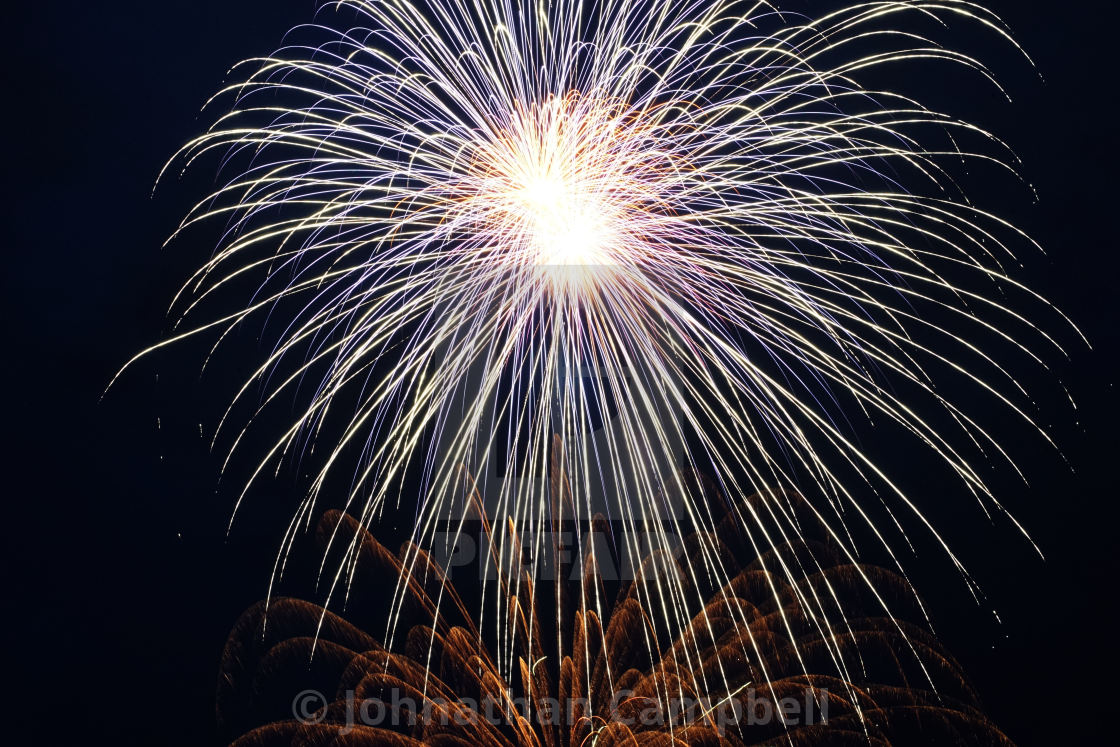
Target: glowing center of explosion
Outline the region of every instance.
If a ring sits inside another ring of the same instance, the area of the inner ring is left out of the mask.
[[[600,266],[610,264],[610,248],[613,232],[609,219],[593,196],[579,194],[561,179],[550,175],[545,175],[528,181],[521,194],[525,206],[530,245],[534,264],[544,266]]]
[[[485,238],[485,245],[519,272],[528,270],[527,281],[544,281],[551,290],[581,295],[619,280],[621,267],[635,264],[646,251],[640,238],[641,210],[637,207],[649,189],[647,169],[640,161],[632,126],[623,123],[619,106],[573,94],[562,98],[554,97],[537,104],[516,107],[502,127],[475,145],[463,208],[473,214],[471,222]]]

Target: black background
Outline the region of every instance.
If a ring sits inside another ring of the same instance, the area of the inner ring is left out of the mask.
[[[235,61],[274,50],[287,28],[312,18],[312,0],[19,4],[20,19],[4,23],[4,199],[5,461],[3,499],[5,570],[5,726],[32,743],[196,744],[213,738],[213,694],[221,645],[238,613],[263,595],[280,529],[302,484],[290,474],[264,492],[225,537],[237,481],[217,485],[220,460],[198,436],[198,423],[213,424],[223,371],[198,379],[199,349],[163,356],[133,371],[103,402],[98,399],[116,369],[136,351],[161,338],[167,304],[178,283],[210,250],[181,244],[159,248],[190,203],[210,183],[203,177],[149,194],[160,167],[179,146],[210,122],[197,112]],[[1012,423],[1003,433],[1031,479],[1029,487],[996,478],[997,492],[1027,527],[1047,558],[1043,562],[1005,522],[987,523],[969,500],[934,480],[910,482],[992,598],[982,609],[971,603],[944,557],[927,552],[910,562],[940,632],[974,679],[997,723],[1022,744],[1087,744],[1109,731],[1116,711],[1114,488],[1117,269],[1116,222],[1116,58],[1120,28],[1103,4],[1009,2],[987,3],[1002,14],[1038,65],[1043,81],[1002,44],[975,51],[993,65],[1015,100],[1010,104],[987,92],[961,95],[938,79],[910,79],[907,90],[1000,133],[1016,149],[1039,200],[1004,180],[980,188],[983,205],[1023,226],[1047,248],[1047,256],[1025,254],[1021,278],[1066,311],[1090,338],[1092,352],[1065,331],[1071,360],[1048,354],[1056,376],[1027,379],[1071,467]],[[1073,414],[1055,378],[1065,381],[1080,408]],[[1004,624],[994,625],[988,607],[998,609]],[[905,452],[890,463],[905,472]]]

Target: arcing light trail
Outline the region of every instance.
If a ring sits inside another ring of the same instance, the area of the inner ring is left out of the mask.
[[[1018,229],[966,201],[952,177],[963,161],[1012,168],[1013,157],[994,135],[900,95],[860,82],[883,66],[938,73],[946,64],[967,67],[999,89],[982,62],[936,43],[937,33],[969,23],[1014,46],[1001,20],[975,3],[952,0],[867,1],[809,22],[764,2],[603,0],[597,4],[450,0],[432,3],[344,0],[329,4],[344,31],[318,25],[298,32],[321,40],[236,67],[242,78],[215,97],[233,109],[182,151],[181,165],[216,152],[232,177],[190,213],[183,228],[205,221],[227,224],[217,251],[174,301],[181,332],[153,349],[208,331],[219,337],[268,317],[277,341],[234,396],[235,405],[261,392],[260,410],[298,406],[287,430],[256,461],[248,487],[288,457],[317,465],[306,500],[293,520],[277,565],[340,469],[354,475],[344,507],[374,530],[416,464],[424,473],[413,540],[430,548],[439,521],[457,520],[465,482],[490,474],[500,422],[511,442],[527,444],[523,465],[485,490],[497,495],[492,513],[540,535],[558,516],[587,522],[593,485],[608,480],[619,491],[616,520],[628,528],[653,522],[666,495],[681,496],[686,533],[710,525],[712,510],[678,476],[689,466],[714,475],[730,496],[760,493],[766,498],[738,517],[760,551],[798,537],[787,492],[796,487],[850,558],[858,556],[848,527],[864,522],[884,545],[911,512],[964,568],[919,510],[855,442],[845,416],[891,426],[937,456],[984,505],[1001,511],[976,464],[1004,451],[982,426],[943,393],[929,372],[951,373],[1036,429],[1023,389],[986,347],[993,339],[1042,364],[1036,343],[1058,346],[1019,309],[1047,305],[1003,272],[1014,244],[1033,246]],[[649,608],[678,630],[699,604],[668,576],[647,589]],[[587,380],[616,395],[613,427],[593,431],[588,413],[598,406]],[[715,550],[689,556],[690,573],[725,577]],[[824,633],[844,622],[829,619],[823,597],[802,599]],[[234,310],[214,313],[247,278],[258,289]],[[886,524],[856,495],[871,485],[889,514]],[[219,426],[237,452],[254,421],[240,428],[226,419]],[[790,579],[807,571],[776,555],[770,572]],[[567,476],[559,495],[549,488],[556,470]],[[502,382],[525,374],[534,391]],[[345,566],[330,578],[341,591],[348,575]],[[683,458],[666,444],[693,443]]]

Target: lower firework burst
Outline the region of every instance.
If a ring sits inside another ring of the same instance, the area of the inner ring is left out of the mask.
[[[647,556],[632,581],[619,584],[603,576],[590,553],[565,564],[554,583],[536,583],[519,569],[499,575],[503,612],[508,617],[516,666],[508,676],[447,572],[424,554],[416,571],[415,546],[392,554],[349,516],[331,511],[318,522],[318,545],[327,548],[338,533],[359,538],[355,591],[344,618],[300,598],[278,598],[249,609],[231,632],[223,658],[217,713],[224,735],[238,747],[277,745],[483,745],[576,747],[580,745],[821,745],[960,744],[1008,747],[1012,744],[980,710],[976,694],[951,654],[921,625],[886,618],[862,579],[871,574],[881,592],[918,615],[905,580],[885,569],[850,565],[797,496],[788,496],[804,522],[804,537],[755,556],[733,513],[703,535],[688,538],[677,554]],[[649,605],[660,574],[678,574],[703,603],[682,629],[664,630]],[[414,567],[400,620],[409,629],[394,646],[365,631],[384,628],[382,596],[409,566]],[[690,554],[717,547],[731,576],[723,586],[691,577]],[[842,611],[832,618],[840,627],[829,631],[815,606],[803,603],[829,586]],[[792,579],[770,570],[797,557],[813,559],[814,572]],[[540,624],[541,618],[561,621],[554,631]],[[595,602],[596,593],[614,600],[610,605]]]
[[[885,545],[911,512],[965,571],[916,506],[860,446],[846,422],[857,413],[927,449],[987,507],[1001,510],[977,465],[1005,453],[978,421],[945,396],[936,375],[955,376],[1035,427],[1020,386],[981,339],[1042,359],[1021,337],[1052,344],[1017,308],[1040,301],[1001,269],[1023,234],[965,200],[951,176],[961,161],[1007,168],[1013,159],[999,140],[979,128],[862,81],[887,65],[943,63],[966,67],[999,88],[980,61],[940,45],[934,37],[947,25],[969,23],[1013,44],[998,17],[965,0],[878,0],[805,21],[765,2],[604,0],[595,4],[449,0],[424,8],[410,0],[328,2],[339,28],[311,26],[277,54],[235,68],[238,79],[216,98],[233,106],[180,154],[184,164],[217,153],[229,178],[188,216],[183,226],[226,221],[220,245],[176,298],[177,340],[211,331],[223,342],[238,327],[269,318],[269,347],[238,389],[214,439],[230,432],[230,455],[256,442],[237,414],[246,403],[258,413],[297,403],[286,429],[256,456],[245,490],[288,457],[313,466],[314,474],[278,556],[277,569],[340,472],[350,480],[338,505],[371,528],[406,494],[423,496],[414,513],[413,555],[405,557],[394,609],[400,610],[422,549],[461,529],[463,474],[472,475],[490,517],[518,527],[521,544],[547,543],[546,528],[559,518],[583,527],[598,510],[622,527],[617,544],[637,559],[639,533],[665,552],[674,538],[713,527],[719,512],[678,477],[692,467],[712,474],[727,494],[762,496],[733,512],[739,529],[760,552],[796,540],[803,529],[789,498],[795,486],[839,553],[855,563],[854,522]],[[645,609],[658,624],[679,629],[690,622],[696,578],[730,578],[716,547],[704,545],[688,557],[686,579],[667,575]],[[338,535],[343,560],[326,572],[333,593],[341,595],[362,544]],[[518,545],[499,532],[493,565],[508,566]],[[791,560],[774,568],[790,584],[808,569]],[[875,486],[883,508],[856,499],[863,480]],[[832,590],[827,586],[811,602],[826,611]],[[557,472],[566,475],[563,496],[554,493]]]

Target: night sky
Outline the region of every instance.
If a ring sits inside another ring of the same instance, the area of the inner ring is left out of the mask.
[[[202,348],[188,345],[138,366],[101,402],[99,397],[120,364],[166,332],[165,309],[182,278],[208,256],[211,246],[182,243],[160,248],[187,208],[213,183],[205,172],[150,193],[158,171],[175,150],[211,121],[197,112],[237,60],[273,51],[289,28],[312,17],[313,0],[163,0],[143,3],[22,2],[4,28],[5,255],[2,272],[6,350],[5,541],[6,743],[198,744],[213,741],[213,700],[220,649],[238,613],[263,596],[280,534],[303,484],[293,471],[258,493],[227,539],[226,527],[239,484],[218,481],[220,459],[198,435],[199,422],[210,429],[231,383],[257,352],[247,332],[244,356],[199,379]],[[999,435],[1027,471],[1028,487],[1001,470],[991,478],[999,496],[1030,531],[1046,561],[1005,520],[987,521],[969,498],[946,481],[924,475],[903,449],[880,455],[947,535],[992,599],[982,609],[973,604],[945,557],[924,547],[910,565],[938,632],[972,676],[995,722],[1024,745],[1088,744],[1111,730],[1116,713],[1116,486],[1115,376],[1117,361],[1116,63],[1120,27],[1102,4],[991,1],[1037,63],[1042,79],[1004,45],[970,47],[991,64],[1015,100],[1011,104],[975,85],[965,95],[945,79],[907,79],[906,92],[987,127],[1011,143],[1039,197],[1003,178],[969,186],[984,207],[1028,230],[1047,250],[1046,257],[1023,249],[1020,279],[1056,303],[1084,330],[1093,351],[1049,317],[1043,326],[1063,337],[1071,359],[1047,353],[1052,375],[1028,370],[1024,379],[1069,463],[1009,419]],[[1080,406],[1075,414],[1057,381],[1060,377]],[[966,409],[994,407],[990,402],[965,402]],[[1004,624],[994,625],[988,608],[997,608]]]

